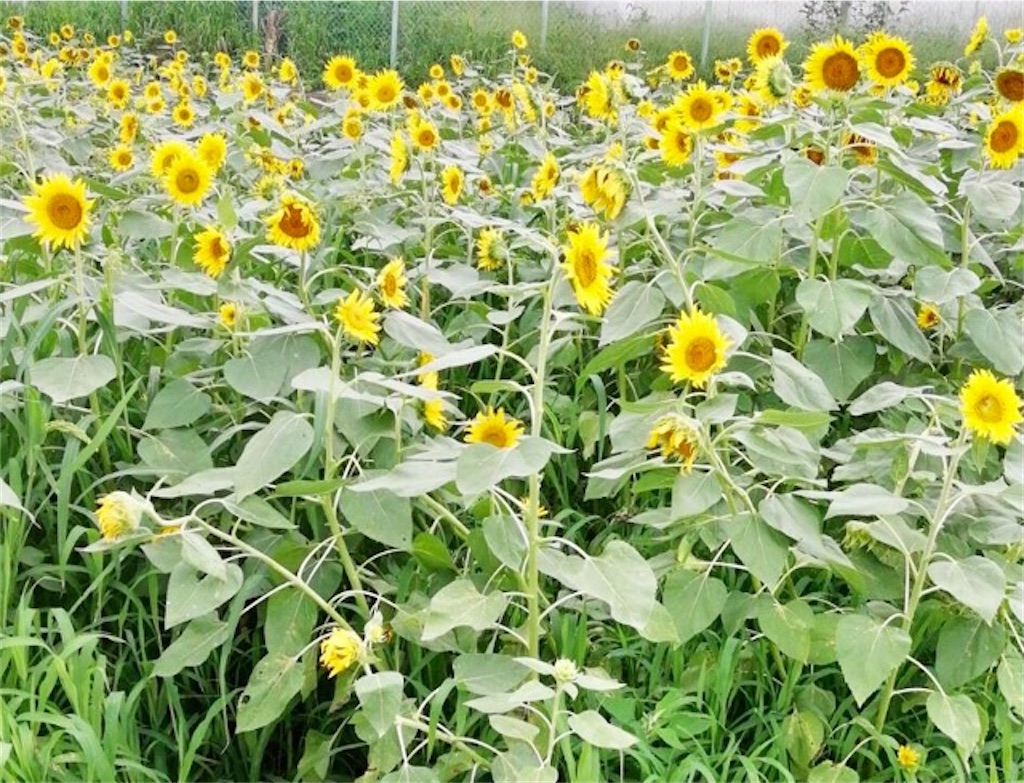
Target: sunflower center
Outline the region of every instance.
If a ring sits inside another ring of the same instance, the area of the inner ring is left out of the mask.
[[[680,54],[675,56],[672,63],[674,69],[679,72],[687,70],[689,63],[689,59],[684,55]]]
[[[428,129],[420,131],[419,138],[420,146],[427,147],[433,146],[435,139],[433,132]]]
[[[83,215],[82,204],[73,196],[65,194],[58,194],[51,199],[47,207],[47,213],[52,223],[62,230],[72,230],[80,225]]]
[[[385,84],[378,87],[376,95],[378,101],[382,103],[388,103],[394,100],[396,96],[396,92],[393,86],[389,84]]]
[[[200,180],[197,172],[192,169],[184,169],[177,174],[175,182],[177,187],[181,192],[186,194],[193,193],[199,188]]]
[[[389,274],[385,276],[382,284],[382,288],[386,296],[393,297],[397,291],[398,286],[397,281],[394,275]]]
[[[487,443],[499,448],[507,448],[509,444],[509,434],[506,427],[501,424],[489,424],[480,435],[480,442]]]
[[[1018,131],[1015,123],[1008,120],[1004,120],[998,124],[992,132],[990,144],[992,151],[999,153],[1004,153],[1014,149],[1018,140]]]
[[[211,255],[215,258],[220,258],[223,256],[227,255],[226,251],[219,237],[214,237],[210,243],[209,250]]]
[[[1003,417],[1003,409],[999,400],[995,397],[991,395],[985,395],[978,400],[974,407],[974,412],[984,423],[993,424],[1002,421]]]
[[[692,119],[697,122],[705,122],[713,116],[714,110],[714,106],[710,100],[703,98],[698,98],[692,102],[689,112]]]
[[[706,337],[698,337],[689,343],[686,348],[685,355],[687,365],[692,371],[702,372],[706,371],[713,366],[716,360],[716,351],[715,346],[712,340]]]
[[[285,207],[284,214],[279,222],[279,229],[288,236],[294,238],[304,238],[309,234],[310,228],[306,221],[302,210],[294,205],[289,205]]]
[[[906,64],[906,60],[904,55],[898,48],[885,48],[877,55],[875,64],[879,74],[885,78],[894,78],[900,75],[903,71]]]
[[[997,76],[996,81],[997,88],[1000,94],[1009,101],[1018,102],[1024,101],[1024,73],[1016,71],[1005,71]]]
[[[574,269],[577,278],[583,287],[588,287],[594,283],[597,278],[597,264],[595,256],[593,252],[588,249],[580,252],[575,262]]]
[[[825,84],[830,89],[846,91],[852,89],[859,77],[859,71],[856,58],[846,52],[840,51],[830,55],[824,62],[822,69],[822,77]]]
[[[764,36],[757,42],[756,49],[759,56],[764,57],[774,56],[780,52],[780,42],[773,36]]]

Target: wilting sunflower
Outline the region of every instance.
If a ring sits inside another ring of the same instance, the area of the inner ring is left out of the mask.
[[[1015,106],[1009,110],[993,117],[988,129],[984,142],[985,154],[993,168],[1010,168],[1024,151],[1024,107]]]
[[[678,120],[671,120],[667,125],[658,144],[661,156],[666,164],[673,167],[681,167],[687,163],[693,151],[694,146],[692,135],[684,125]]]
[[[568,244],[562,248],[566,258],[562,267],[573,288],[577,301],[581,308],[594,315],[600,315],[614,296],[610,281],[616,270],[605,260],[611,255],[608,249],[608,232],[602,233],[597,223],[584,223],[568,233]]]
[[[218,171],[223,165],[226,159],[227,153],[227,144],[225,136],[221,133],[207,133],[202,136],[197,144],[196,152],[210,167],[214,172]]]
[[[114,108],[123,109],[127,106],[131,97],[130,85],[127,80],[121,79],[112,79],[107,86],[107,92],[106,96],[108,104]]]
[[[847,92],[853,89],[860,79],[860,71],[856,51],[851,43],[837,34],[831,41],[815,43],[804,65],[805,77],[809,85],[815,92],[824,91]]]
[[[651,431],[646,445],[648,449],[658,448],[665,459],[677,459],[681,461],[680,471],[684,473],[690,472],[698,450],[699,440],[698,430],[693,422],[687,418],[678,414],[669,414],[659,418]]]
[[[981,16],[977,21],[975,26],[971,34],[969,41],[964,50],[964,56],[969,57],[975,53],[981,46],[987,38],[988,34],[988,24],[986,16]]]
[[[692,57],[685,50],[675,50],[668,55],[664,67],[670,78],[675,81],[681,81],[687,79],[693,75],[695,69]]]
[[[721,116],[726,108],[719,98],[720,91],[709,89],[703,81],[699,81],[689,87],[686,92],[676,98],[672,106],[672,114],[680,120],[685,127],[691,131],[697,131],[714,127],[720,124]]]
[[[187,143],[178,139],[170,139],[162,142],[154,149],[151,164],[151,174],[157,178],[162,178],[170,169],[175,160],[182,156],[190,153],[190,149]]]
[[[170,166],[164,176],[164,186],[170,196],[178,203],[189,206],[194,206],[200,204],[205,196],[211,184],[212,178],[212,171],[205,161],[190,152],[178,156]]]
[[[65,174],[56,174],[32,185],[34,193],[24,198],[23,203],[29,210],[26,220],[37,225],[34,235],[52,248],[66,247],[70,249],[76,248],[87,238],[89,226],[89,212],[94,202],[86,198],[85,182],[79,179],[73,182]]]
[[[266,219],[268,241],[280,246],[300,251],[307,250],[317,245],[320,238],[320,227],[315,211],[311,205],[293,193],[284,193],[281,198],[280,207]]]
[[[877,160],[878,154],[878,147],[866,138],[857,133],[848,133],[844,140],[844,144],[847,149],[852,152],[859,165],[868,165],[873,163]]]
[[[340,298],[335,309],[335,317],[346,335],[361,343],[369,343],[376,346],[379,341],[378,332],[382,329],[378,323],[380,315],[375,308],[373,300],[359,289],[353,289],[346,298]]]
[[[911,52],[910,45],[902,38],[879,32],[871,35],[860,49],[861,62],[867,72],[868,77],[875,85],[888,88],[895,87],[906,82],[914,68],[915,60]]]
[[[580,180],[580,187],[583,200],[597,212],[603,213],[606,219],[613,220],[619,215],[626,201],[627,189],[622,177],[613,169],[595,164],[586,171]]]
[[[231,253],[231,244],[221,231],[212,225],[194,236],[193,262],[212,278],[218,278],[226,268],[229,262]]]
[[[401,99],[404,83],[395,70],[385,69],[377,72],[369,79],[368,90],[371,97],[371,105],[373,109],[380,111],[386,110],[396,105]]]
[[[933,103],[944,105],[952,97],[959,94],[962,90],[963,76],[959,69],[951,63],[945,62],[939,62],[932,65],[930,69],[930,79],[926,86],[926,96]]]
[[[782,57],[777,56],[763,58],[757,65],[754,73],[753,90],[762,103],[768,106],[774,106],[781,100],[789,96],[793,88],[793,81],[792,74],[788,65]],[[758,116],[760,113],[760,107],[758,107]]]
[[[535,201],[542,200],[552,193],[560,178],[561,170],[553,154],[549,151],[545,156],[538,170],[531,181],[531,193]]]
[[[482,229],[476,241],[476,248],[477,264],[482,270],[493,271],[500,269],[507,259],[507,250],[504,245],[503,234],[499,230],[487,227]]]
[[[113,541],[138,529],[143,515],[144,506],[140,501],[123,491],[115,491],[100,498],[95,514],[97,525],[104,540]]]
[[[781,56],[789,45],[780,31],[774,28],[761,28],[754,31],[749,38],[747,44],[747,52],[749,61],[756,66],[764,59],[777,56]]]
[[[933,304],[927,303],[923,303],[918,310],[916,320],[919,327],[923,330],[930,330],[936,328],[941,321],[941,317],[937,309]]]
[[[365,646],[361,637],[352,630],[339,628],[335,628],[325,640],[321,642],[320,662],[328,671],[328,676],[333,677],[344,672],[356,664],[365,653]]]
[[[409,302],[405,289],[407,283],[404,260],[399,256],[389,261],[381,270],[377,278],[377,284],[379,288],[381,301],[387,307],[399,309],[404,308]]]
[[[110,166],[116,171],[122,172],[130,170],[134,161],[134,155],[131,146],[122,143],[113,148],[110,153],[108,158]]]
[[[450,205],[456,204],[462,192],[464,181],[464,175],[461,169],[455,165],[448,165],[442,172],[442,196],[445,202]]]
[[[1014,435],[1014,426],[1023,419],[1020,412],[1021,402],[1010,379],[997,379],[989,370],[974,370],[960,391],[961,410],[965,426],[981,438],[990,440],[998,444],[1008,444]]]
[[[703,388],[712,375],[724,367],[726,363],[726,352],[732,342],[721,332],[714,318],[695,308],[692,314],[681,313],[675,325],[669,327],[668,334],[670,341],[665,350],[661,369],[669,375],[674,383],[689,381],[697,388]]]
[[[994,83],[997,92],[1004,99],[1013,103],[1021,103],[1024,99],[1024,71],[1011,67],[1001,69],[995,74]]]
[[[517,419],[511,417],[507,418],[502,407],[495,411],[490,407],[480,413],[470,422],[465,439],[466,443],[486,443],[501,449],[510,449],[516,446],[524,430],[524,425]]]
[[[396,130],[391,140],[390,147],[391,160],[389,174],[393,183],[397,185],[408,166],[408,153],[405,141],[400,130]]]
[[[323,81],[331,90],[351,89],[358,79],[359,73],[354,58],[343,55],[331,57],[325,66],[323,74]]]

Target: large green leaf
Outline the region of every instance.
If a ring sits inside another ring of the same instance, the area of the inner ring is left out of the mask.
[[[840,619],[836,628],[836,656],[845,679],[858,705],[862,705],[881,685],[890,674],[906,660],[911,648],[911,637],[892,622],[882,623],[875,619],[861,614],[847,614]]]
[[[706,574],[699,574],[685,570],[676,570],[669,574],[664,585],[662,601],[672,617],[677,631],[679,643],[684,643],[711,625],[720,615],[728,597],[728,590],[722,581]]]
[[[915,295],[919,300],[937,305],[941,305],[966,295],[978,288],[981,282],[977,275],[968,269],[960,267],[947,271],[937,267],[924,267],[915,274],[914,281],[914,289]]]
[[[404,676],[397,672],[386,671],[363,676],[356,681],[354,688],[364,716],[379,738],[394,730],[395,719],[399,716],[403,700]]]
[[[492,695],[509,692],[520,685],[529,676],[529,670],[511,656],[488,653],[465,653],[455,659],[452,666],[453,675],[457,683],[471,693],[477,695]]]
[[[809,604],[799,598],[785,604],[779,603],[770,597],[766,597],[757,604],[757,619],[762,631],[784,654],[803,663],[807,662],[810,654],[811,630],[814,620],[814,613]]]
[[[605,312],[600,335],[599,345],[604,346],[631,336],[658,319],[665,304],[665,297],[657,287],[641,281],[630,281],[620,289]]]
[[[478,592],[474,584],[466,579],[459,579],[447,585],[433,596],[425,616],[422,634],[423,641],[429,641],[437,638],[457,627],[468,626],[479,632],[491,628],[504,611],[508,598],[500,592],[484,595]]]
[[[343,491],[340,502],[340,509],[345,518],[361,533],[378,542],[407,551],[411,549],[413,525],[411,503],[408,498],[398,496],[386,489],[380,489],[367,492]]]
[[[867,337],[853,336],[838,342],[819,340],[810,341],[805,347],[804,360],[807,367],[818,375],[835,398],[842,402],[846,401],[863,381],[871,375],[875,365],[876,353],[874,341]]]
[[[1004,598],[1006,579],[1004,572],[997,564],[982,556],[972,556],[959,560],[942,560],[932,563],[928,568],[928,574],[934,584],[954,597],[962,604],[973,610],[987,623],[992,623]]]
[[[193,619],[173,642],[166,647],[154,664],[153,675],[160,677],[172,677],[187,667],[198,666],[206,660],[212,651],[225,642],[230,634],[232,626],[228,622],[219,620],[214,612]]]
[[[783,168],[783,179],[789,191],[791,207],[794,217],[805,223],[810,223],[833,208],[841,199],[849,179],[849,173],[846,169],[836,166],[817,165],[803,157],[796,157],[786,163]]]
[[[168,583],[165,616],[165,627],[169,628],[211,612],[234,596],[242,586],[243,576],[241,568],[233,562],[225,565],[225,579],[220,579],[212,575],[204,575],[188,562],[180,562],[172,570]]]
[[[981,725],[977,706],[968,696],[960,694],[952,696],[936,691],[930,694],[926,702],[927,713],[934,725],[944,734],[954,741],[963,757],[968,757],[977,745],[981,737]]]
[[[318,608],[306,594],[293,589],[276,591],[267,601],[263,631],[267,654],[298,655],[308,644],[318,616]]]
[[[774,348],[772,354],[773,378],[773,389],[780,399],[796,408],[813,411],[827,411],[837,409],[837,403],[820,377],[802,364],[790,354]]]
[[[1024,370],[1024,308],[1010,308],[994,311],[978,308],[969,310],[965,319],[965,331],[977,348],[992,364],[995,369],[1006,375],[1015,376]]]
[[[940,631],[936,648],[935,673],[945,689],[958,688],[989,670],[998,660],[1005,647],[1004,631],[1001,625],[986,625],[979,617],[956,615],[946,622]]]
[[[207,413],[213,405],[210,396],[196,388],[189,381],[180,378],[171,381],[156,394],[149,406],[143,428],[147,430],[176,428],[188,426]]]
[[[810,325],[817,331],[835,340],[851,332],[871,301],[872,289],[862,282],[844,279],[834,280],[810,278],[802,281],[798,286],[796,292],[796,301],[807,315]]]
[[[236,732],[241,733],[258,729],[268,725],[282,716],[291,700],[300,692],[303,682],[303,672],[298,660],[289,655],[269,654],[257,663],[240,698],[236,720]]]
[[[868,312],[875,327],[884,338],[909,356],[924,362],[931,361],[931,346],[917,325],[916,316],[905,300],[882,296],[877,296]]]
[[[949,261],[945,253],[942,233],[935,212],[927,202],[912,192],[904,190],[888,203],[873,206],[855,216],[855,221],[862,227],[886,250],[895,257],[911,263],[948,265]]]
[[[109,357],[102,355],[87,355],[70,358],[59,357],[44,359],[31,365],[30,376],[32,385],[48,396],[56,403],[61,403],[87,395],[104,386],[117,376],[115,364]]]
[[[774,587],[785,569],[789,554],[787,542],[760,518],[744,512],[722,522],[721,526],[731,540],[732,549],[752,574],[770,587]]]
[[[597,747],[616,750],[623,750],[637,743],[638,739],[631,734],[611,724],[597,712],[592,709],[569,716],[568,721],[569,728],[584,741]]]
[[[483,442],[466,446],[456,462],[456,484],[460,492],[469,495],[479,494],[507,478],[523,478],[536,474],[542,470],[553,453],[565,453],[564,449],[549,441],[538,437],[526,436],[513,448],[499,448]]]
[[[248,441],[234,470],[236,497],[242,498],[264,487],[289,470],[306,454],[312,444],[314,436],[313,428],[305,418],[297,414],[280,410],[268,424]]]

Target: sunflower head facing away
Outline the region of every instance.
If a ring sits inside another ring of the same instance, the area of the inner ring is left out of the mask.
[[[828,91],[839,93],[847,93],[856,86],[861,76],[857,52],[848,40],[836,34],[831,41],[815,43],[804,65],[805,77],[809,85],[815,92]]]
[[[486,443],[501,449],[510,449],[516,446],[524,430],[524,425],[518,419],[507,417],[502,407],[496,411],[489,407],[484,411],[479,413],[470,423],[465,439],[466,443]]]
[[[89,223],[89,213],[94,202],[87,199],[84,180],[72,180],[64,174],[58,174],[44,179],[40,184],[33,183],[33,194],[25,197],[23,202],[30,212],[25,219],[37,225],[34,235],[52,248],[66,247],[73,250],[88,237]]]
[[[361,637],[350,629],[334,628],[326,639],[321,642],[320,651],[320,662],[328,671],[328,676],[332,678],[354,666],[365,653],[365,646]]]
[[[974,370],[962,388],[960,394],[961,410],[965,426],[979,437],[1004,445],[1008,444],[1013,437],[1015,425],[1023,419],[1020,411],[1021,401],[1009,379],[997,379],[989,370]]]
[[[664,458],[681,461],[680,471],[686,473],[690,472],[698,451],[699,443],[699,435],[695,423],[686,417],[673,413],[660,417],[651,431],[646,446],[650,449],[658,448]]]
[[[669,341],[663,357],[662,370],[670,375],[674,383],[689,381],[695,388],[704,388],[711,376],[726,365],[726,352],[732,342],[719,328],[714,318],[696,308],[691,314],[681,313],[675,325],[669,327]]]

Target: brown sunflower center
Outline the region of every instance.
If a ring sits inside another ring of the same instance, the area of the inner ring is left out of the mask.
[[[906,65],[906,59],[902,51],[894,47],[888,47],[879,52],[876,58],[875,63],[876,68],[880,75],[885,78],[894,78],[903,73]]]
[[[379,86],[376,91],[376,99],[381,103],[389,103],[395,99],[396,95],[396,91],[393,85],[385,83]]]
[[[779,53],[781,47],[778,39],[773,36],[763,36],[757,41],[756,50],[760,57],[766,57],[773,56]]]
[[[107,81],[110,75],[109,70],[105,66],[101,66],[97,69],[96,74],[99,81]]]
[[[1019,134],[1016,124],[1009,120],[1003,120],[994,128],[991,135],[990,144],[992,151],[999,153],[1005,153],[1013,150],[1017,143]]]
[[[198,172],[193,169],[185,168],[178,172],[175,179],[175,183],[179,191],[186,194],[194,193],[198,190],[200,183],[200,178]]]
[[[80,225],[83,215],[83,205],[75,197],[65,194],[58,194],[51,199],[47,206],[47,214],[54,225],[63,230],[72,230]]]
[[[852,89],[858,81],[859,75],[859,70],[856,58],[844,51],[839,51],[828,56],[825,60],[822,67],[822,78],[826,86],[831,89],[845,91]]]
[[[435,137],[434,132],[428,128],[426,129],[421,129],[418,135],[420,145],[424,147],[430,147],[434,145],[435,141]]]
[[[1000,422],[1003,417],[1003,409],[999,400],[995,397],[991,395],[986,395],[977,401],[974,407],[974,413],[985,423],[992,424]]]
[[[685,357],[687,365],[692,371],[702,372],[706,371],[713,366],[716,360],[716,349],[712,340],[706,337],[698,337],[690,342],[687,346],[685,352]]]
[[[673,69],[678,72],[683,72],[687,70],[690,64],[689,58],[684,54],[678,54],[673,58],[672,63]]]
[[[289,205],[284,208],[284,213],[279,222],[278,227],[282,232],[290,237],[299,239],[304,238],[310,233],[311,227],[306,221],[303,210],[294,205]]]
[[[997,89],[1001,96],[1013,102],[1019,102],[1024,101],[1024,72],[1008,70],[998,74],[996,78],[996,83]]]
[[[692,119],[697,122],[705,122],[713,116],[715,105],[708,99],[702,97],[694,100],[690,106],[689,113]]]
[[[574,266],[575,275],[580,283],[583,287],[588,287],[594,283],[597,278],[597,261],[593,252],[589,249],[585,249],[579,253]]]
[[[387,297],[392,297],[396,294],[398,287],[397,281],[395,275],[391,274],[387,274],[384,278],[382,285],[383,292]]]
[[[226,249],[221,241],[220,237],[215,237],[210,241],[209,250],[211,256],[216,259],[220,259],[222,257],[227,255]]]

